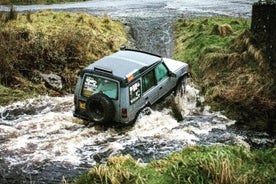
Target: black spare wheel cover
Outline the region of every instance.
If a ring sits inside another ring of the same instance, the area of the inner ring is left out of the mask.
[[[112,120],[115,114],[115,111],[113,103],[111,99],[106,95],[102,93],[98,93],[94,94],[87,99],[86,106],[86,111],[89,118],[91,120],[97,123],[103,123]]]

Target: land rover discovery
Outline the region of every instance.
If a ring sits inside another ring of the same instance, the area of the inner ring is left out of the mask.
[[[74,104],[75,108],[73,116],[86,120],[92,121],[96,123],[117,122],[126,124],[135,121],[138,115],[142,109],[153,104],[166,95],[171,93],[177,89],[177,87],[185,85],[185,79],[189,74],[189,66],[185,63],[143,51],[124,48],[119,51],[103,58],[91,64],[82,70],[79,76],[75,90],[74,97]]]

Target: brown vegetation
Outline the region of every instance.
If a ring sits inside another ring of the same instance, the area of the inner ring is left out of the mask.
[[[223,36],[228,36],[232,34],[233,32],[232,27],[228,24],[226,24],[220,25],[217,24],[213,27],[212,34],[219,35],[225,37]]]
[[[239,121],[246,122],[259,121],[259,117],[269,116],[269,113],[275,111],[276,107],[276,103],[275,78],[272,70],[269,64],[266,60],[265,55],[261,49],[256,47],[252,42],[251,32],[246,32],[235,39],[230,52],[224,52],[226,51],[205,53],[202,57],[202,64],[199,66],[204,73],[202,76],[203,81],[202,85],[203,89],[206,89],[206,94],[207,100],[211,103],[219,103],[227,110],[231,109],[232,113],[234,108],[234,118]],[[259,128],[269,129],[266,124],[262,124]],[[256,126],[260,126],[257,122]]]
[[[220,17],[210,19],[178,20],[176,27],[176,59],[182,60],[188,62],[191,66],[194,81],[202,91],[205,96],[206,104],[211,105],[213,110],[224,111],[228,117],[236,120],[240,125],[257,130],[266,131],[272,134],[276,134],[276,87],[275,83],[276,79],[276,72],[269,61],[270,56],[264,46],[265,44],[249,31],[250,23],[247,19]],[[228,25],[223,28],[222,25]]]
[[[53,91],[47,89],[38,78],[37,71],[44,73],[54,73],[62,77],[65,85],[61,93],[73,91],[78,72],[84,67],[94,61],[119,49],[119,45],[126,43],[126,35],[123,26],[120,22],[111,20],[109,17],[98,18],[82,13],[75,14],[71,13],[63,12],[41,11],[36,13],[16,13],[13,9],[8,13],[4,13],[0,14],[0,24],[1,28],[0,33],[0,84],[7,87],[25,89],[32,89],[36,91],[40,94],[50,93]]]

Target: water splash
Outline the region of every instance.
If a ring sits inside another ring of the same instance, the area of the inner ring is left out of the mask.
[[[47,183],[50,181],[61,181],[62,176],[71,177],[78,175],[82,171],[98,163],[103,163],[111,156],[123,154],[129,154],[135,158],[145,162],[161,158],[173,152],[184,148],[190,145],[234,144],[238,144],[250,147],[255,141],[259,144],[272,143],[276,141],[264,135],[255,136],[251,134],[252,139],[249,139],[244,132],[239,132],[228,128],[236,122],[228,119],[220,112],[210,112],[209,107],[201,108],[197,107],[197,101],[203,102],[204,99],[199,95],[199,91],[189,82],[184,96],[176,95],[172,95],[168,97],[162,102],[155,105],[150,109],[151,113],[148,115],[141,114],[134,125],[130,127],[107,127],[91,124],[87,125],[81,120],[73,117],[72,113],[73,109],[73,96],[69,95],[64,97],[55,97],[43,96],[16,103],[6,106],[0,108],[0,144],[1,142],[0,153],[1,158],[0,163],[1,173],[5,173],[5,177],[0,179],[3,184],[5,178],[12,178],[14,173],[20,172],[25,179],[31,176],[33,180],[43,183]],[[169,105],[171,100],[176,101],[184,119],[178,122],[172,115],[172,111]]]

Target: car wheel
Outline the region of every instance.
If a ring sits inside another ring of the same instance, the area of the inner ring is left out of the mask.
[[[88,98],[86,105],[86,112],[90,120],[97,123],[104,123],[112,120],[115,114],[115,109],[112,100],[106,95],[102,93],[97,93]]]

